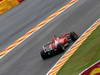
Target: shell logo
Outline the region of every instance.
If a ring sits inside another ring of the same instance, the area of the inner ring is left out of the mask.
[[[83,71],[80,75],[100,75],[100,61],[96,63],[91,66]]]
[[[91,75],[100,75],[100,68],[97,68],[93,70],[90,74]]]

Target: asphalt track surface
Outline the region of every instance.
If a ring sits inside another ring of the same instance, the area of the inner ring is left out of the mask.
[[[40,47],[45,43],[49,41],[53,34],[59,35],[60,33],[74,31],[81,34],[89,27],[99,18],[100,18],[100,1],[98,0],[79,0],[76,4],[71,7],[64,12],[55,19],[47,24],[46,26],[41,29],[37,32],[36,32],[29,38],[25,40],[22,44],[17,47],[12,51],[5,56],[5,57],[0,60],[0,75],[45,75],[56,62],[62,54],[54,57],[47,60],[43,61],[40,56]]]
[[[45,18],[60,8],[64,5],[69,1],[71,0],[58,0],[60,1],[56,0],[26,0],[20,5],[19,5],[6,13],[4,15],[0,15],[0,50],[4,48],[12,42],[17,39],[21,36],[31,28],[37,24]]]

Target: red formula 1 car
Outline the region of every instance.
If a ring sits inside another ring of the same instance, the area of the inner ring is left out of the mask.
[[[42,58],[45,59],[49,58],[50,57],[54,56],[65,51],[68,46],[72,43],[76,41],[79,37],[75,32],[69,32],[71,33],[66,33],[62,34],[58,37],[55,37],[55,35],[52,39],[52,41],[47,43],[48,44],[43,45],[42,50],[40,53]]]

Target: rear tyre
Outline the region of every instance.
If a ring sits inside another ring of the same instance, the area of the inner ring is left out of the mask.
[[[64,46],[62,44],[58,44],[57,48],[59,53],[64,52]]]
[[[72,41],[76,41],[79,37],[75,32],[70,32],[70,37]]]

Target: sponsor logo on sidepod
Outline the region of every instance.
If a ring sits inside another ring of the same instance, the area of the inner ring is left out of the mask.
[[[79,74],[82,75],[100,75],[100,61],[97,62],[88,68],[86,69],[81,73]]]

